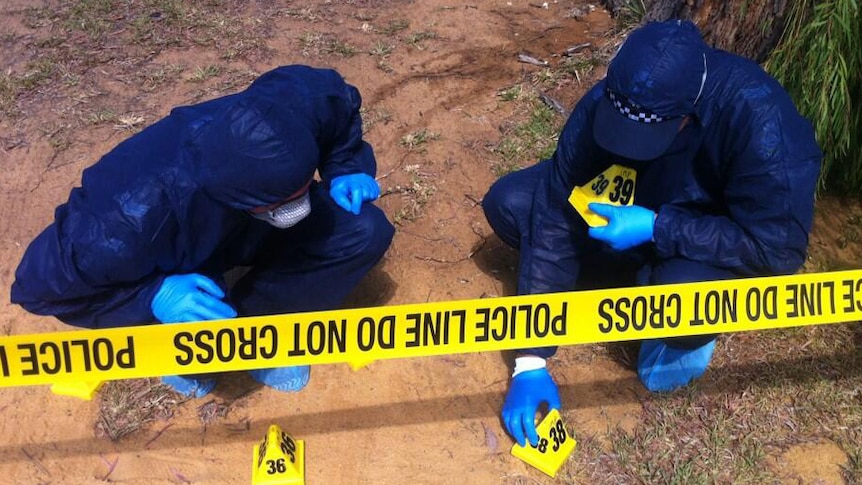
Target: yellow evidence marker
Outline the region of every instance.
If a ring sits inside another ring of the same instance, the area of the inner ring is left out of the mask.
[[[607,220],[588,209],[588,204],[594,202],[622,206],[628,206],[633,204],[636,178],[636,170],[614,164],[589,182],[586,186],[575,186],[569,197],[568,201],[591,227],[599,227],[607,225]]]
[[[537,427],[538,443],[535,447],[528,442],[523,447],[516,443],[512,447],[511,454],[543,472],[553,478],[559,469],[576,447],[576,441],[568,432],[557,409],[552,409]]]
[[[304,468],[304,440],[295,440],[286,433],[278,426],[272,424],[262,441],[254,446],[253,453],[252,485],[304,485],[305,481]]]
[[[51,392],[58,395],[63,395],[75,397],[86,400],[92,400],[95,394],[103,385],[105,381],[79,381],[77,382],[53,383],[50,388]]]

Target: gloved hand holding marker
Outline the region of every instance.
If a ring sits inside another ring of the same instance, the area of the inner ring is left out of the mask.
[[[617,206],[591,202],[588,206],[590,210],[608,220],[608,224],[600,227],[590,227],[588,233],[592,238],[600,240],[608,244],[613,250],[622,251],[635,247],[652,240],[656,215],[653,211],[637,205],[627,206]]]
[[[511,384],[502,409],[502,416],[505,427],[511,436],[523,447],[527,441],[534,447],[538,441],[535,419],[537,412],[543,404],[547,404],[548,409],[561,409],[561,404],[558,389],[553,379],[545,367],[545,359],[534,356],[516,358],[516,370],[512,378]],[[521,370],[521,366],[531,370]]]
[[[590,227],[588,232],[591,237],[604,242],[617,251],[624,251],[652,240],[656,213],[646,208],[632,204],[634,200],[637,173],[632,169],[617,165],[613,165],[584,185],[574,187],[569,197],[570,203]]]

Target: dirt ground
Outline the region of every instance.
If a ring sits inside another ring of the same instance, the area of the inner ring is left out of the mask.
[[[54,207],[65,201],[84,168],[137,129],[157,120],[171,108],[239,90],[258,74],[282,64],[300,63],[335,68],[363,93],[367,140],[375,147],[383,196],[378,203],[398,225],[389,254],[351,299],[351,306],[371,306],[512,295],[517,256],[492,235],[478,203],[494,179],[495,147],[505,135],[516,109],[498,94],[540,72],[542,67],[517,61],[519,52],[557,64],[566,48],[587,42],[597,46],[615,42],[608,14],[583,2],[559,1],[532,4],[524,1],[370,0],[230,4],[220,42],[196,27],[174,42],[157,43],[152,37],[131,45],[124,10],[110,11],[99,49],[86,50],[92,31],[62,23],[77,13],[39,0],[5,0],[0,9],[0,67],[5,74],[37,72],[39,53],[50,48],[55,54],[49,83],[37,84],[16,99],[17,113],[0,118],[0,320],[5,335],[69,329],[55,319],[35,317],[8,303],[15,268],[29,242],[52,220]],[[510,371],[504,355],[492,353],[379,362],[355,371],[346,365],[314,366],[308,388],[295,395],[260,387],[242,373],[223,376],[214,395],[185,403],[136,432],[114,442],[96,432],[100,415],[99,402],[53,395],[47,387],[0,389],[0,475],[3,483],[250,484],[252,447],[273,423],[306,442],[307,484],[557,483],[508,454],[511,443],[498,418]],[[602,433],[611,428],[631,429],[638,423],[644,391],[631,370],[594,348],[563,348],[551,364],[560,385],[568,423],[575,433]],[[840,450],[828,442],[791,450],[778,459],[801,480],[787,483],[841,483],[838,465],[847,461]],[[812,245],[833,267],[858,261],[852,246],[835,249],[835,225],[821,218]],[[597,68],[580,81],[565,78],[547,93],[569,107],[602,72]],[[149,19],[168,17],[161,9],[178,3],[151,1]],[[216,405],[216,417],[201,416]],[[45,12],[62,9],[64,19]]]

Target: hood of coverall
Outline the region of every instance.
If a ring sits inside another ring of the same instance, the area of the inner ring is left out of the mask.
[[[319,153],[315,137],[306,126],[300,122],[292,109],[267,98],[253,97],[241,97],[221,111],[202,130],[199,141],[200,151],[198,174],[202,187],[211,197],[236,209],[247,210],[277,203],[294,194],[311,180],[318,165]]]
[[[694,112],[694,107],[702,95],[707,75],[706,53],[708,49],[695,24],[689,21],[673,20],[664,22],[652,22],[632,32],[608,67],[605,96],[599,102],[594,123],[594,137],[598,144],[612,153],[636,160],[652,160],[667,150],[682,125],[684,117]]]

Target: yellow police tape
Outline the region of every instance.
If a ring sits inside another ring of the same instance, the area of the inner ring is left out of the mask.
[[[376,360],[561,345],[570,345],[759,330],[854,321],[862,317],[862,270],[547,294],[239,318],[230,320],[9,336],[0,338],[0,387],[219,372],[308,364],[347,363],[359,365]]]

